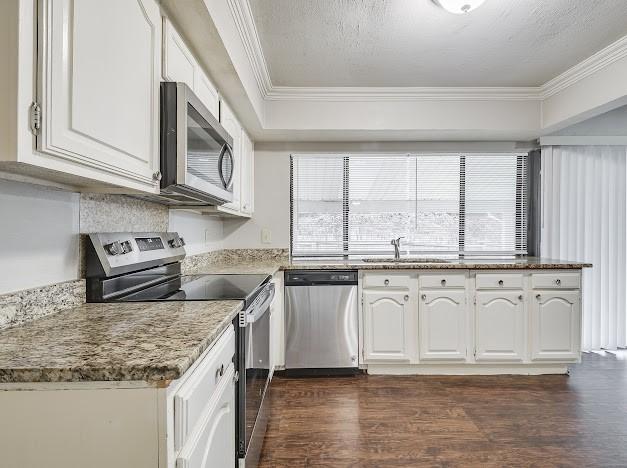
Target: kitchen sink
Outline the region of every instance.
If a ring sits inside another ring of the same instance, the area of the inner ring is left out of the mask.
[[[450,260],[446,260],[437,258],[429,258],[407,257],[403,257],[399,259],[396,259],[392,257],[386,257],[384,258],[366,258],[362,259],[363,262],[372,263],[450,263]]]

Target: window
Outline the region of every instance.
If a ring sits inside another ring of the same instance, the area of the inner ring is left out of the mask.
[[[420,154],[380,155],[291,155],[291,251],[293,256],[389,255],[392,251],[390,239],[403,236],[402,249],[411,254],[470,255],[510,255],[526,253],[526,210],[527,154]]]

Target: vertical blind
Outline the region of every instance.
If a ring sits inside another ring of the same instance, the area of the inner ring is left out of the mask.
[[[526,253],[526,221],[527,173],[526,154],[417,154],[325,155],[301,154],[291,156],[291,252],[293,256],[322,256],[391,254],[391,238],[403,237],[403,250],[410,253],[510,255]]]
[[[542,256],[579,261],[592,262],[593,268],[583,270],[582,308],[583,312],[582,335],[582,346],[583,350],[614,349],[627,346],[626,272],[627,268],[626,239],[627,233],[626,166],[627,148],[623,146],[542,146],[542,217],[541,250]]]

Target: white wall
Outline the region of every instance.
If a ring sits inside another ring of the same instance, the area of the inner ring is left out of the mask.
[[[0,179],[0,294],[18,291],[76,279],[81,276],[80,259],[80,233],[108,231],[150,231],[171,230],[178,231],[186,240],[188,254],[194,254],[223,248],[223,221],[219,218],[178,211],[170,211],[164,206],[120,195],[92,194],[80,194],[17,181]]]
[[[533,147],[533,143],[517,142],[361,142],[271,143],[257,142],[255,146],[255,212],[250,221],[226,220],[224,224],[225,248],[289,248],[289,186],[290,182],[289,163],[290,154],[310,152],[330,153],[339,152],[386,152],[393,153],[419,151],[425,152],[486,151],[498,152],[507,151],[527,151]],[[261,243],[261,230],[265,228],[271,230],[271,243]]]
[[[623,106],[618,108],[555,132],[549,135],[554,136],[623,136],[627,135],[627,106]]]
[[[221,218],[184,211],[170,211],[169,216],[169,230],[178,232],[185,240],[187,256],[205,252],[222,249],[224,237],[223,222]]]
[[[254,183],[255,190],[254,197],[254,213],[252,219],[245,221],[233,219],[224,221],[225,248],[289,248],[289,193],[290,174],[289,163],[290,151],[265,151],[256,149],[254,156],[255,160]],[[261,243],[261,230],[265,228],[271,230],[271,243]]]
[[[0,218],[1,222],[0,237],[0,294],[71,280],[77,279],[79,271],[79,194],[35,186],[19,182],[0,180]]]

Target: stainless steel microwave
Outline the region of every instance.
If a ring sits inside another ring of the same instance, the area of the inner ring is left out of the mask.
[[[233,139],[217,120],[186,84],[174,82],[162,82],[160,91],[161,113],[160,155],[161,159],[161,176],[159,202],[171,205],[197,206],[208,205],[219,205],[233,201],[233,174],[234,170],[233,149]]]

